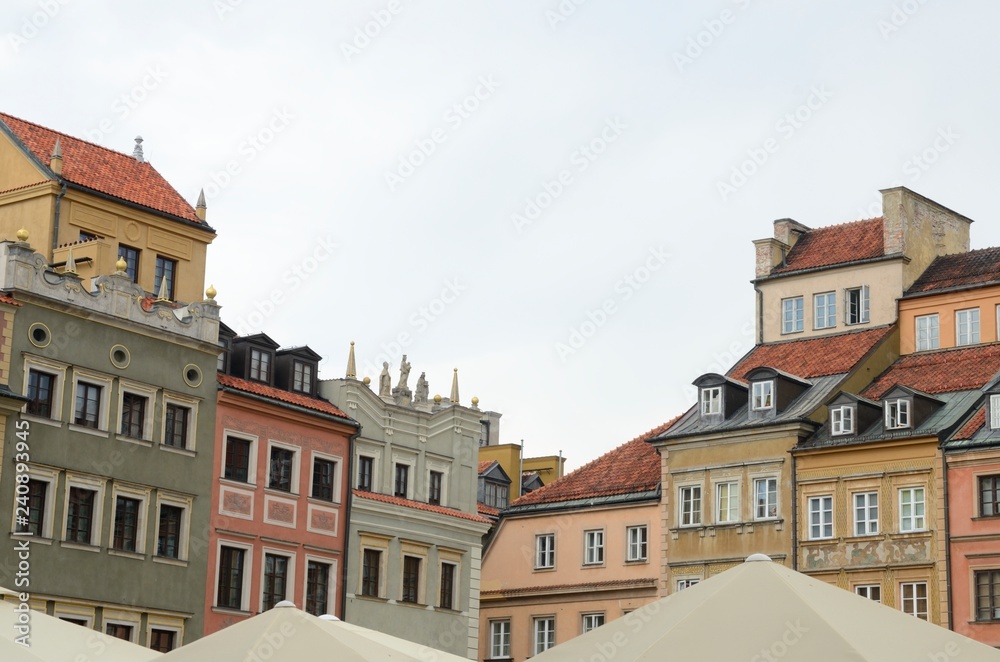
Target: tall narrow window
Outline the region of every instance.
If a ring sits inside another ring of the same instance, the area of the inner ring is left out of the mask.
[[[52,416],[53,393],[55,381],[55,375],[31,369],[28,375],[27,405],[26,412],[33,415],[48,418]]]
[[[831,292],[814,295],[814,327],[817,329],[822,329],[835,327],[837,322],[836,301],[836,293]]]
[[[69,491],[69,497],[67,513],[66,539],[71,542],[92,545],[92,540],[95,498],[96,491],[72,486]]]
[[[240,439],[232,437],[227,437],[226,442],[224,476],[227,479],[247,483],[249,478],[249,468],[251,444],[249,440]]]
[[[996,570],[975,571],[976,601],[976,621],[995,621],[1000,620],[1000,571]]]
[[[878,533],[879,529],[878,521],[879,517],[878,508],[878,492],[854,493],[854,518],[855,528],[854,535],[860,536],[874,535]]]
[[[293,450],[279,447],[272,447],[271,450],[269,478],[268,488],[288,492],[292,492],[292,483],[294,456],[295,454]]]
[[[441,472],[433,470],[429,472],[429,479],[428,502],[435,505],[440,505],[442,497],[443,473]]]
[[[141,501],[137,499],[120,496],[116,496],[113,543],[113,548],[119,550],[136,553]]]
[[[270,382],[270,374],[271,356],[270,352],[256,348],[251,348],[250,355],[251,355],[250,364],[250,379],[263,382]]]
[[[782,333],[786,334],[790,333],[801,332],[804,328],[804,308],[803,297],[796,297],[782,300]]]
[[[811,497],[808,501],[809,523],[809,539],[824,539],[833,537],[832,496],[822,496],[818,497]]]
[[[444,609],[454,609],[455,577],[456,565],[448,563],[441,563],[440,591],[439,606]]]
[[[554,556],[555,552],[554,548],[555,534],[544,534],[536,536],[535,569],[546,569],[554,567]]]
[[[403,556],[403,572],[402,593],[401,600],[404,602],[417,603],[419,599],[419,586],[421,562],[421,558],[410,556]]]
[[[262,590],[263,603],[262,607],[264,611],[270,610],[279,602],[285,599],[287,588],[289,558],[284,556],[273,554],[264,554],[264,580]]]
[[[915,319],[916,331],[916,347],[917,351],[923,351],[939,349],[939,319],[938,314],[930,314],[932,315],[917,316]]]
[[[336,467],[336,462],[318,458],[314,458],[312,492],[311,497],[329,501],[334,501],[334,483]]]
[[[778,516],[777,493],[777,478],[760,478],[754,480],[755,510],[754,517],[759,520],[776,518]]]
[[[163,288],[164,280],[166,283],[166,296],[172,301],[175,297],[176,261],[161,256],[157,256],[156,260],[154,281],[156,289],[155,294],[159,296]]]
[[[305,393],[312,393],[312,365],[305,362],[295,361],[293,365],[293,390]]]
[[[100,386],[80,381],[77,384],[75,417],[74,422],[77,425],[98,429],[99,425],[101,390]]]
[[[964,345],[977,344],[980,342],[980,320],[978,307],[973,309],[961,310],[956,312],[956,344],[960,346]]]
[[[122,397],[121,426],[120,429],[121,434],[136,439],[143,439],[144,433],[145,407],[146,409],[147,398],[130,392],[123,392]]]
[[[924,487],[904,488],[899,490],[900,500],[900,532],[922,531],[926,529],[925,520],[925,498]]]
[[[533,649],[535,655],[542,653],[555,645],[555,621],[554,617],[546,617],[544,618],[535,618],[533,622],[534,636],[534,644]]]
[[[643,561],[648,558],[647,553],[648,542],[647,541],[647,526],[641,526],[627,527],[627,547],[626,562]]]
[[[241,610],[243,601],[244,563],[246,550],[232,547],[222,546],[220,552],[218,587],[218,607]]]
[[[490,621],[490,659],[503,659],[511,657],[510,646],[511,629],[509,620],[501,620],[497,621]]]
[[[373,478],[374,458],[367,456],[359,456],[358,473],[358,482],[357,489],[364,491],[371,491],[373,488]]]
[[[190,408],[170,403],[167,403],[165,407],[165,426],[163,443],[168,446],[182,449],[187,448],[188,438],[189,417],[191,412]]]
[[[179,558],[182,521],[183,517],[183,508],[164,504],[160,508],[157,549],[157,556],[175,559]]]
[[[600,564],[604,562],[604,530],[585,531],[585,554],[584,563],[589,565]]]
[[[126,274],[134,283],[138,283],[139,255],[139,250],[135,248],[120,244],[119,247],[119,256],[125,260],[126,264]]]
[[[717,523],[729,523],[739,521],[739,484],[736,482],[721,483],[716,486],[717,492],[716,496],[717,502]]]
[[[869,301],[869,289],[867,285],[861,287],[848,289],[846,292],[846,303],[847,307],[846,322],[848,325],[868,323],[870,306]]]
[[[362,557],[362,577],[361,596],[378,597],[380,589],[380,577],[381,551],[372,549],[364,549]]]
[[[27,498],[28,517],[26,522],[21,518],[17,519],[15,531],[22,534],[27,533],[40,537],[44,535],[45,509],[48,482],[34,479],[29,479],[27,486],[28,491]]]
[[[680,488],[679,520],[681,526],[692,526],[701,524],[701,486],[687,486]]]
[[[408,481],[409,465],[398,463],[395,466],[394,494],[396,497],[407,498],[408,490]]]
[[[901,583],[901,594],[902,602],[901,607],[903,612],[917,617],[924,620],[928,620],[928,607],[927,584],[924,582]]]
[[[315,616],[320,616],[328,613],[330,564],[310,560],[307,565],[307,583],[306,590],[305,611]]]

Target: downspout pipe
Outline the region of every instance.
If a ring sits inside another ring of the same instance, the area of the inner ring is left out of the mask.
[[[353,474],[353,452],[356,440],[361,434],[360,425],[357,431],[350,436],[348,446],[346,507],[345,516],[345,545],[344,554],[341,560],[341,588],[340,613],[336,615],[342,620],[346,621],[346,605],[349,565],[348,560],[351,541],[350,529],[354,479]]]
[[[797,519],[798,507],[797,482],[796,477],[797,473],[796,462],[796,455],[791,452],[791,481],[792,503],[792,510],[791,514],[792,520],[792,570],[798,570],[797,547],[798,549],[798,534]]]
[[[953,613],[953,603],[951,553],[950,528],[950,515],[948,471],[943,438],[940,445],[943,486],[943,497],[945,513],[944,531],[945,541],[945,548],[946,582],[948,587],[947,594],[947,608],[948,628],[954,632]]]

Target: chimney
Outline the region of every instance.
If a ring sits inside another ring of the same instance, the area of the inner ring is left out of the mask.
[[[62,175],[63,169],[63,157],[60,139],[57,137],[52,153],[51,152],[50,169],[57,175]]]
[[[773,268],[781,264],[788,249],[787,245],[773,238],[754,240],[756,256],[755,263],[755,278],[759,279],[769,276]]]
[[[145,162],[142,145],[143,139],[140,135],[135,138],[135,147],[132,154],[135,159],[139,162]]]
[[[789,218],[779,219],[774,221],[774,238],[783,243],[791,250],[802,234],[807,232],[811,229]]]

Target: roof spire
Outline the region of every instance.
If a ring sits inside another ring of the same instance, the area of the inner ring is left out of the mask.
[[[346,373],[346,377],[356,379],[356,366],[354,345],[356,344],[351,340],[348,360]]]
[[[207,206],[206,202],[204,189],[202,188],[199,195],[196,206],[195,214],[200,220],[205,221],[207,213]]]
[[[455,403],[458,403],[460,399],[459,397],[458,374],[458,369],[454,367],[453,381],[452,383],[450,400]]]
[[[64,274],[77,275],[75,260],[73,255],[72,246],[68,250],[67,257],[64,270]]]
[[[143,150],[142,145],[143,139],[140,135],[135,138],[135,147],[132,156],[139,162],[145,162]]]
[[[50,169],[57,175],[61,175],[63,168],[63,157],[61,143],[60,139],[57,137],[51,154],[50,165]]]
[[[160,284],[159,291],[157,296],[156,301],[169,301],[167,277],[164,275],[161,279]]]

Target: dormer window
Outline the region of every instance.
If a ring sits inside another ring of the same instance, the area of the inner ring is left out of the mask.
[[[901,429],[910,427],[910,401],[907,399],[895,399],[886,401],[884,405],[885,419],[885,429]]]
[[[271,357],[271,353],[265,350],[255,348],[251,348],[250,375],[250,379],[265,382],[270,382]]]
[[[752,393],[751,408],[756,411],[773,409],[773,397],[774,383],[772,379],[766,381],[754,382],[752,385]]]
[[[709,387],[701,389],[701,411],[702,415],[709,415],[720,414],[722,411],[722,391],[721,387]]]
[[[293,366],[293,381],[292,386],[293,390],[304,393],[312,393],[313,365],[300,361],[294,361]]]
[[[831,425],[831,432],[833,436],[853,434],[855,430],[854,419],[854,408],[849,405],[831,407],[830,411]]]
[[[1000,394],[991,394],[989,398],[989,407],[990,429],[995,430],[1000,429]]]

